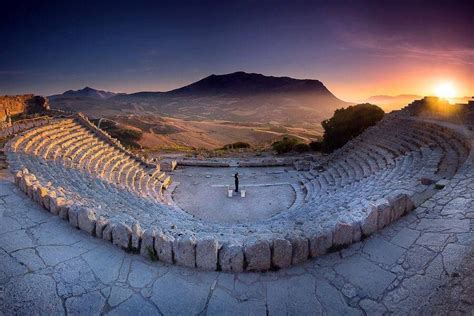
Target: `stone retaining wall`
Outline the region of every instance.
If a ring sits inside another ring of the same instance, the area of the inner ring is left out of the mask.
[[[381,229],[413,209],[417,193],[408,191],[396,191],[389,196],[372,203],[362,201],[351,205],[349,212],[361,216],[341,216],[331,229],[318,231],[313,234],[305,233],[288,232],[288,236],[284,238],[271,235],[250,235],[243,243],[221,242],[218,237],[182,234],[173,235],[154,228],[143,230],[139,222],[130,225],[124,222],[110,221],[105,217],[99,216],[97,211],[64,198],[59,190],[42,184],[26,168],[15,173],[15,184],[29,197],[50,212],[68,221],[73,226],[99,238],[105,239],[126,250],[139,253],[145,257],[179,265],[209,270],[219,270],[232,272],[253,271],[263,271],[288,267],[339,248],[347,246]]]

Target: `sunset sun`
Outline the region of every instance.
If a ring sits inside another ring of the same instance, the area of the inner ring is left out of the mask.
[[[435,88],[435,92],[436,96],[441,98],[448,99],[448,100],[456,97],[457,93],[456,88],[452,82],[443,82],[438,84]]]

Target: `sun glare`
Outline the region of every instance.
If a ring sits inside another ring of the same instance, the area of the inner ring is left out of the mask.
[[[435,87],[435,93],[437,97],[443,98],[449,100],[450,100],[456,97],[456,89],[452,82],[444,82],[442,83],[441,83]]]

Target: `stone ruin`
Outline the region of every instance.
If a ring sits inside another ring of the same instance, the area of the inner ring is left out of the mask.
[[[290,212],[285,211],[268,218],[245,224],[225,224],[209,223],[195,218],[174,204],[166,203],[162,195],[171,182],[171,177],[165,174],[160,167],[129,152],[107,134],[91,124],[85,116],[80,114],[69,118],[53,119],[17,131],[18,135],[10,140],[5,147],[10,167],[15,174],[15,182],[22,191],[50,212],[68,221],[71,225],[96,237],[108,240],[119,247],[151,259],[194,268],[237,272],[248,271],[263,271],[288,267],[359,241],[395,221],[428,199],[454,176],[472,167],[474,160],[472,149],[474,139],[470,133],[461,127],[437,121],[422,120],[405,110],[389,114],[380,122],[327,157],[324,161],[299,163],[306,193],[302,205]]]

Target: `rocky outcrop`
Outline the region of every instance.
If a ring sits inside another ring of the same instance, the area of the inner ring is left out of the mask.
[[[8,117],[9,117],[25,113],[26,114],[41,113],[50,109],[48,99],[44,97],[40,96],[36,96],[31,94],[31,95],[5,96],[0,97],[0,121],[7,121]]]

